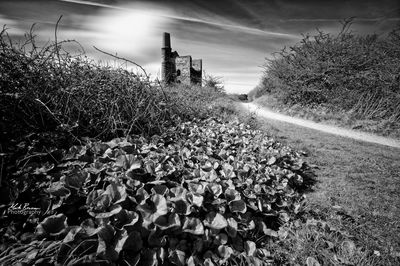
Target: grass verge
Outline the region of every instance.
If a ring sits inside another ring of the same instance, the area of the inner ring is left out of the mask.
[[[398,149],[353,140],[274,120],[262,119],[258,120],[261,129],[276,137],[280,141],[298,150],[304,150],[308,153],[307,161],[318,166],[316,172],[318,182],[313,191],[307,194],[307,203],[304,214],[305,222],[292,227],[288,238],[278,243],[273,243],[270,248],[276,255],[276,264],[303,265],[315,259],[324,265],[398,265],[400,261],[399,224],[397,218],[400,214],[400,210],[397,203],[400,199],[395,192],[399,189],[400,167]]]
[[[329,107],[325,105],[306,106],[298,104],[289,105],[282,102],[273,94],[267,94],[269,95],[264,95],[254,100],[254,102],[262,106],[283,114],[308,120],[355,130],[365,132],[367,132],[379,135],[396,139],[400,139],[400,123],[388,119],[382,119],[378,120],[374,119],[363,119],[358,115],[352,111],[345,111],[338,108]]]

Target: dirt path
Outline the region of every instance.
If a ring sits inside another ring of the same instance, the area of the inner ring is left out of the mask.
[[[387,256],[396,252],[400,252],[400,175],[400,143],[389,139],[371,135],[319,124],[274,113],[264,109],[260,109],[252,103],[242,104],[244,110],[256,112],[260,128],[290,146],[307,152],[308,156],[305,160],[320,167],[316,171],[318,182],[312,193],[307,194],[310,208],[323,216],[331,222],[343,226],[357,239],[357,243],[371,250],[378,250]],[[343,216],[337,213],[345,214],[352,219],[343,220]]]
[[[400,148],[400,141],[371,134],[349,130],[333,126],[321,124],[306,120],[298,118],[294,118],[289,116],[277,113],[261,107],[253,103],[243,103],[244,107],[248,110],[252,112],[256,112],[258,115],[268,119],[272,119],[281,121],[313,129],[324,132],[355,139],[360,140],[367,142],[376,143],[383,145]]]

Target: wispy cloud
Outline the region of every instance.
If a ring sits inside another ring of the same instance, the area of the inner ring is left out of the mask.
[[[7,18],[3,16],[0,14],[0,32],[3,28],[7,29],[7,32],[12,35],[23,35],[25,32],[19,27],[18,22],[19,21],[9,18]]]
[[[109,5],[96,2],[87,1],[75,0],[58,0],[62,2],[67,2],[72,3],[85,5],[101,7],[114,9],[121,10],[125,10],[125,8],[114,5]]]
[[[209,25],[220,27],[229,30],[235,30],[253,34],[269,36],[275,36],[287,38],[297,38],[298,36],[292,34],[270,31],[241,25],[229,24],[216,21],[212,21],[196,18],[178,15],[174,14],[169,9],[169,14],[163,14],[157,13],[157,15],[167,19],[172,19],[179,20],[183,22],[192,22]],[[87,5],[102,7],[107,8],[119,10],[132,11],[136,9],[133,7],[109,5],[100,3],[86,1],[74,0],[60,0],[60,1],[73,3]],[[201,12],[201,10],[198,11]]]
[[[343,18],[332,18],[328,19],[316,18],[293,18],[289,19],[282,19],[279,21],[288,22],[338,22],[343,20]],[[360,21],[358,22],[369,22],[388,21],[400,21],[400,17],[389,17],[367,18],[359,18],[355,17],[354,20],[354,22]]]

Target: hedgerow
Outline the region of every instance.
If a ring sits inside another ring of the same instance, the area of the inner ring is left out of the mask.
[[[351,21],[347,21],[338,35],[329,34],[319,30],[315,36],[307,35],[297,44],[279,52],[275,58],[266,62],[264,74],[260,83],[250,94],[253,99],[266,94],[276,95],[280,101],[288,105],[298,104],[310,107],[321,105],[325,106],[333,110],[337,109],[351,112],[361,119],[384,119],[399,123],[400,119],[400,37],[399,30],[394,30],[388,34],[380,36],[376,34],[370,35],[358,35],[350,30]]]
[[[18,134],[22,135],[33,130],[45,132],[59,129],[68,132],[77,137],[93,137],[105,139],[133,134],[144,134],[149,135],[161,132],[165,126],[178,123],[182,120],[191,119],[195,117],[207,117],[213,112],[203,103],[208,103],[225,94],[210,87],[200,88],[192,88],[182,86],[178,88],[167,88],[149,80],[148,74],[136,74],[121,66],[112,66],[98,63],[88,58],[83,53],[71,54],[63,49],[63,44],[75,44],[81,49],[79,45],[73,41],[56,42],[39,48],[36,43],[33,33],[27,34],[24,43],[16,43],[8,36],[5,27],[0,34],[0,88],[1,100],[0,113],[2,120],[2,126],[8,130],[4,138]]]

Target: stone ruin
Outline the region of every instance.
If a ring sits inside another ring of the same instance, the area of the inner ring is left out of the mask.
[[[194,59],[189,55],[185,56],[181,56],[175,51],[172,52],[170,34],[165,32],[163,35],[163,39],[161,51],[162,56],[161,71],[161,78],[162,82],[167,83],[179,83],[187,85],[201,85],[202,81],[202,59]]]

